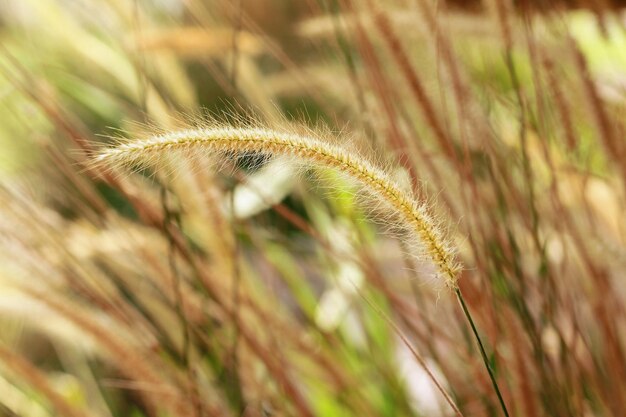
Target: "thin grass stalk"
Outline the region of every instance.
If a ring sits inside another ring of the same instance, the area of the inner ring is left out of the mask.
[[[42,394],[59,414],[68,417],[90,417],[94,415],[84,410],[80,410],[73,406],[62,396],[53,389],[44,374],[32,364],[0,343],[0,361],[13,371],[16,375],[30,386],[34,388]]]
[[[500,390],[493,370],[490,365],[485,349],[477,329],[471,314],[466,305],[465,301],[459,288],[456,288],[454,291],[461,306],[464,314],[469,323],[476,342],[477,342],[484,365],[488,373],[493,387],[496,394],[503,413],[506,417],[509,417],[509,413]]]
[[[204,412],[199,390],[198,383],[192,366],[191,357],[191,333],[190,324],[186,314],[186,301],[182,291],[182,284],[176,261],[176,246],[169,232],[171,223],[180,229],[180,220],[178,216],[172,212],[168,203],[168,191],[163,185],[161,188],[161,201],[164,214],[163,225],[163,230],[167,237],[168,243],[168,264],[172,281],[172,289],[175,299],[175,311],[182,330],[182,344],[181,351],[183,366],[187,376],[187,382],[190,391],[191,401],[195,415],[199,417],[203,416]]]
[[[387,322],[406,347],[408,348],[412,355],[433,382],[438,390],[443,396],[445,400],[457,416],[462,417],[463,415],[458,407],[450,396],[429,368],[424,359],[413,346],[396,323],[392,320],[372,301],[363,294],[361,290],[355,288],[360,297],[379,315]]]
[[[411,159],[412,154],[409,152],[409,158],[406,157],[405,146],[409,143],[406,139],[399,126],[396,108],[393,95],[394,90],[386,78],[382,69],[380,61],[377,57],[373,43],[371,42],[363,25],[360,19],[355,18],[355,27],[361,56],[365,62],[370,84],[373,88],[382,106],[384,115],[387,120],[388,138],[389,145],[393,150],[402,166],[406,169],[410,176],[414,189],[417,185],[419,180],[416,170],[415,165]],[[354,8],[352,4],[352,0],[343,0],[345,9],[354,12]]]
[[[68,306],[61,302],[38,290],[27,288],[20,289],[61,315],[92,336],[109,354],[121,371],[136,381],[146,382],[152,388],[159,388],[158,393],[145,390],[141,392],[147,406],[156,412],[162,404],[175,415],[190,415],[189,405],[183,400],[184,396],[176,386],[165,379],[157,372],[150,360],[145,358],[144,354],[134,347],[129,345],[119,337],[115,337],[101,325],[95,322],[86,314]]]
[[[429,126],[432,130],[441,148],[449,159],[456,161],[458,160],[457,154],[452,140],[444,129],[433,104],[427,94],[424,86],[410,62],[408,56],[396,34],[394,32],[387,16],[378,10],[374,9],[375,13],[374,19],[379,30],[392,53],[392,55],[405,79],[409,85],[411,92],[416,102],[419,106]]]

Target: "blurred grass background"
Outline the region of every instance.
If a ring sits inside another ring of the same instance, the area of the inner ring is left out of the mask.
[[[213,161],[200,157],[172,164],[176,174],[110,175],[87,166],[94,149],[120,134],[133,137],[147,130],[170,131],[202,118],[202,111],[226,121],[252,114],[269,126],[288,120],[348,134],[338,136],[368,149],[405,185],[433,203],[433,212],[449,227],[464,267],[459,283],[490,355],[489,359],[511,416],[626,416],[625,285],[626,259],[624,210],[626,37],[620,1],[559,2],[490,0],[467,2],[332,0],[3,0],[0,11],[0,416],[147,416],[446,416],[455,414],[435,387],[433,375],[465,416],[502,415],[463,314],[452,294],[430,279],[429,268],[402,255],[408,250],[365,215],[353,188],[338,173],[315,169],[297,177],[289,161],[268,159],[257,170],[236,169],[233,176],[213,171]]]

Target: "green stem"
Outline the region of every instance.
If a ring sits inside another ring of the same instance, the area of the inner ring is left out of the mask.
[[[478,345],[485,367],[488,373],[494,389],[498,398],[500,405],[505,416],[509,417],[509,414],[505,404],[493,371],[489,363],[485,349],[474,322],[459,288],[456,288],[455,291],[457,298],[468,321]]]

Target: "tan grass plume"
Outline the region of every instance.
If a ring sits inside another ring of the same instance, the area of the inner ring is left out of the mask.
[[[447,243],[440,228],[429,213],[427,205],[416,200],[412,192],[406,191],[388,174],[359,153],[331,143],[312,131],[302,134],[291,131],[274,130],[260,127],[237,127],[213,123],[206,127],[190,129],[154,135],[141,139],[123,141],[116,146],[102,150],[93,161],[96,166],[112,168],[156,166],[165,156],[176,152],[245,154],[258,153],[270,156],[291,156],[309,165],[321,166],[337,170],[358,183],[363,189],[393,211],[401,221],[402,229],[407,230],[410,235],[417,237],[419,248],[436,266],[438,276],[451,288],[457,288],[457,276],[461,266],[456,261],[451,245]]]

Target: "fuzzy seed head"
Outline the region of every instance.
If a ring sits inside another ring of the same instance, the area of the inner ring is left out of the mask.
[[[301,160],[304,164],[320,166],[335,169],[356,182],[370,195],[393,211],[401,227],[410,236],[415,237],[421,254],[431,260],[436,267],[437,274],[449,288],[456,288],[460,266],[455,260],[454,252],[451,245],[447,243],[440,228],[433,219],[426,204],[417,201],[413,194],[399,186],[389,174],[355,151],[334,144],[310,131],[303,134],[293,131],[274,130],[260,127],[237,127],[219,125],[176,131],[123,142],[114,147],[102,150],[94,160],[94,164],[100,167],[117,168],[143,166],[156,166],[163,157],[172,152],[217,154],[224,153],[259,153],[271,156],[287,156]]]

